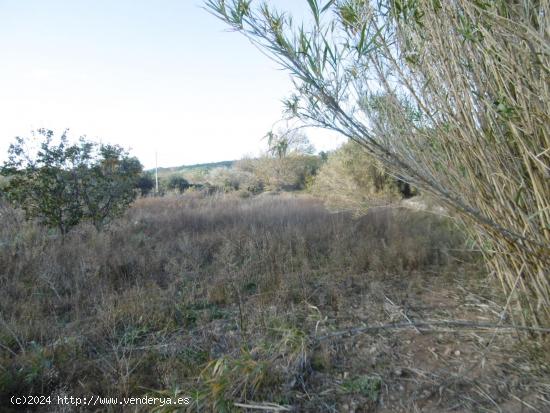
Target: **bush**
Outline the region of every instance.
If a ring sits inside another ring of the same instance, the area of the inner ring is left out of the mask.
[[[249,172],[241,170],[238,168],[228,168],[222,167],[220,168],[215,168],[209,171],[205,178],[206,181],[215,186],[221,188],[225,191],[232,191],[245,190],[254,185],[255,178],[253,174]]]
[[[381,164],[370,156],[361,146],[353,142],[349,142],[328,156],[328,160],[323,164],[313,182],[311,189],[312,193],[324,199],[330,207],[339,209],[352,210],[358,212],[365,212],[370,207],[389,203],[400,198],[400,189],[395,179],[387,174]]]
[[[143,173],[139,178],[137,182],[136,187],[140,192],[141,196],[145,196],[149,195],[151,191],[155,188],[155,182],[153,178],[150,173]]]
[[[249,159],[236,162],[235,169],[249,173],[254,179],[248,182],[250,192],[257,192],[264,189],[269,190],[297,190],[304,189],[316,173],[321,163],[320,157],[312,155],[291,155],[280,158],[264,156],[257,159]]]
[[[167,184],[167,188],[170,190],[174,190],[180,192],[178,193],[182,193],[186,190],[191,186],[188,181],[184,178],[180,176],[174,175],[172,175],[169,179]]]
[[[9,160],[5,162],[0,172],[10,178],[5,189],[8,199],[23,208],[28,218],[38,218],[49,227],[57,228],[63,236],[82,220],[89,220],[98,228],[123,212],[136,197],[135,187],[142,167],[137,158],[131,158],[121,147],[90,142],[81,137],[78,144],[69,144],[66,131],[61,136],[55,145],[53,131],[43,129],[39,129],[32,139],[16,138],[16,142],[8,147]]]

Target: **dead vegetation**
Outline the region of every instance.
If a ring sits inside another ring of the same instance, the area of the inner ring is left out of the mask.
[[[359,218],[346,213],[330,213],[315,198],[289,195],[243,199],[230,196],[205,197],[197,193],[180,197],[142,199],[109,230],[101,233],[88,226],[79,226],[64,243],[53,234],[31,222],[25,222],[19,212],[3,206],[0,239],[0,405],[9,407],[9,396],[31,394],[125,396],[178,394],[193,397],[188,411],[406,412],[411,411],[547,411],[550,406],[550,384],[543,339],[536,344],[510,329],[475,328],[482,323],[509,325],[504,307],[475,252],[466,251],[464,236],[450,221],[427,213],[387,208],[376,209]],[[337,331],[399,323],[402,328],[334,335]],[[473,323],[474,327],[436,324],[450,319]],[[418,327],[404,325],[425,322]]]

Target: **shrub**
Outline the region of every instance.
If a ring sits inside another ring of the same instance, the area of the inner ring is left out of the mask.
[[[57,228],[63,236],[83,219],[91,221],[98,229],[112,218],[121,214],[135,198],[135,185],[142,168],[137,158],[131,158],[121,147],[90,142],[81,137],[78,144],[69,144],[66,131],[61,135],[58,144],[54,144],[54,131],[39,129],[32,139],[18,137],[8,150],[9,159],[1,169],[2,175],[10,177],[5,189],[8,199],[23,208],[28,218],[38,218],[49,227]]]
[[[148,196],[155,186],[155,182],[153,178],[150,173],[143,173],[139,178],[137,182],[136,187],[140,192],[141,196]]]
[[[323,164],[313,182],[311,189],[312,193],[324,199],[330,207],[339,209],[352,210],[358,212],[365,212],[369,207],[389,203],[399,198],[399,190],[396,180],[386,173],[383,166],[369,155],[364,149],[354,142],[349,142],[328,156],[328,160]]]
[[[182,193],[187,189],[191,186],[190,185],[188,181],[184,178],[180,176],[174,175],[172,175],[169,179],[167,185],[168,189],[177,191],[181,193]]]
[[[238,168],[223,168],[215,168],[209,171],[206,177],[205,176],[206,181],[213,185],[223,189],[225,191],[232,191],[245,190],[253,186],[255,182],[255,178],[253,174],[249,172],[241,170]]]
[[[321,161],[319,157],[312,155],[291,155],[280,158],[265,156],[255,159],[249,159],[236,162],[235,169],[250,173],[254,179],[248,182],[248,187],[251,192],[258,192],[264,189],[271,190],[297,190],[304,189],[313,176],[317,173]]]

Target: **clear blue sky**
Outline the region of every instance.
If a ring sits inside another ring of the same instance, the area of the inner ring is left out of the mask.
[[[281,116],[282,100],[291,90],[290,78],[238,33],[227,32],[224,24],[201,8],[201,0],[0,0],[0,48],[2,59],[0,67],[0,160],[4,159],[8,145],[16,135],[27,136],[31,129],[43,127],[60,131],[69,127],[73,136],[83,135],[128,147],[148,168],[154,165],[154,153],[158,150],[159,166],[167,166],[235,159],[247,154],[257,154],[266,144],[261,138]],[[340,140],[321,131],[309,130],[308,135],[318,150],[334,148]],[[308,8],[306,0],[271,0],[277,7],[303,13]]]

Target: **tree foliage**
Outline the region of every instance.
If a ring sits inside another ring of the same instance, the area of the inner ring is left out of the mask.
[[[277,133],[270,131],[266,136],[268,140],[268,154],[276,158],[282,159],[283,158],[294,155],[311,155],[314,153],[314,149],[306,135],[295,129],[290,129],[288,130],[284,130]]]
[[[167,185],[168,189],[170,190],[174,190],[179,192],[182,193],[191,186],[187,180],[181,176],[176,175],[172,175],[169,179]]]
[[[312,25],[296,24],[288,13],[277,11],[265,3],[254,8],[248,0],[207,0],[207,8],[234,29],[245,34],[292,74],[296,91],[286,102],[287,113],[308,123],[339,132],[363,146],[391,172],[429,193],[457,212],[478,239],[492,271],[498,275],[512,303],[516,303],[525,321],[537,323],[550,321],[550,131],[548,78],[550,65],[549,32],[550,0],[495,1],[370,0],[308,0],[312,18]]]
[[[145,172],[147,173],[142,173],[139,178],[136,185],[137,188],[140,192],[141,196],[146,196],[150,194],[151,192],[155,187],[155,182],[153,176],[149,173]]]
[[[303,189],[309,184],[319,168],[321,161],[320,157],[313,155],[315,149],[305,134],[296,129],[282,129],[276,132],[271,131],[267,135],[267,151],[257,159],[243,159],[235,164],[235,169],[247,174],[252,178],[247,185],[251,192],[260,192],[264,190],[296,190]]]
[[[399,187],[396,179],[387,174],[380,162],[374,159],[357,143],[350,141],[337,150],[329,154],[327,160],[320,168],[311,187],[312,192],[326,201],[329,207],[341,210],[350,210],[356,213],[366,212],[371,206],[385,205],[400,199]]]
[[[314,155],[293,155],[280,158],[279,157],[263,156],[256,159],[244,159],[236,163],[235,169],[246,173],[252,178],[248,187],[251,192],[262,192],[264,189],[277,191],[282,190],[297,190],[304,189],[311,181],[319,168],[321,161],[319,157]]]
[[[9,178],[5,190],[7,198],[24,210],[28,218],[38,218],[47,226],[58,229],[63,236],[73,227],[83,220],[89,220],[98,229],[123,212],[136,197],[135,187],[143,167],[136,158],[130,157],[124,149],[115,145],[96,144],[81,137],[78,143],[70,144],[66,130],[57,140],[52,130],[40,129],[29,139],[18,137],[8,150],[8,159],[1,169],[1,174]]]

